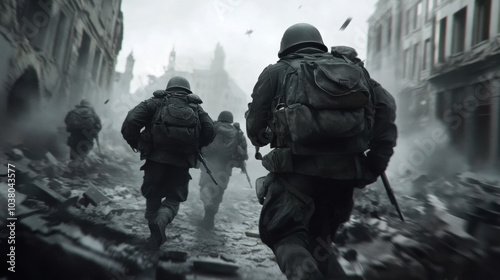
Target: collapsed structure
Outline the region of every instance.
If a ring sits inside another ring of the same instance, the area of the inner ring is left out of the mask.
[[[61,123],[65,112],[84,97],[94,104],[102,104],[108,98],[111,91],[117,55],[121,48],[123,33],[123,16],[121,10],[121,0],[110,0],[86,1],[82,0],[70,1],[51,0],[21,1],[8,0],[0,2],[0,48],[3,52],[0,56],[0,118],[3,122],[2,126],[2,135],[11,136],[9,141],[15,143],[27,137],[23,135],[28,129],[20,124],[32,123],[43,124],[49,122],[56,125]]]
[[[375,13],[369,18],[369,34],[367,66],[372,76],[380,82],[396,96],[399,110],[400,130],[411,129],[424,126],[435,120],[441,121],[448,131],[451,143],[459,150],[464,151],[464,155],[470,165],[479,168],[500,163],[500,101],[499,96],[500,87],[500,2],[489,0],[446,1],[442,0],[390,0],[377,2]]]

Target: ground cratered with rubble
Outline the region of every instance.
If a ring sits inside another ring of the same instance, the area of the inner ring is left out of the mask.
[[[20,147],[7,152],[8,161],[16,166],[17,178],[17,199],[16,214],[18,218],[17,239],[17,275],[27,279],[50,279],[287,279],[280,273],[271,250],[258,239],[258,222],[260,206],[244,175],[235,170],[217,217],[215,229],[209,232],[197,225],[203,216],[203,205],[199,199],[198,170],[193,170],[188,201],[182,204],[178,216],[167,228],[167,241],[158,252],[147,251],[144,246],[149,233],[144,217],[145,202],[140,193],[142,174],[139,169],[141,163],[122,146],[105,146],[102,153],[91,153],[84,166],[85,172],[69,173],[65,163],[57,160],[49,152],[43,158],[29,159],[29,153]],[[406,223],[401,222],[386,196],[382,186],[378,183],[356,192],[356,205],[351,220],[342,227],[332,247],[349,279],[498,279],[500,258],[500,214],[498,182],[489,182],[470,172],[445,178],[424,176],[397,178],[390,178],[401,208],[406,218]],[[2,247],[6,247],[7,230],[3,230],[0,237]],[[1,186],[0,199],[6,199],[6,186]],[[249,170],[259,162],[249,161]],[[402,194],[402,189],[419,190]]]

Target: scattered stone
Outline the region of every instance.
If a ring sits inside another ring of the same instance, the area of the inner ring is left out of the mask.
[[[23,188],[23,192],[30,197],[35,197],[47,203],[48,205],[53,206],[65,202],[66,198],[44,185],[42,181],[33,181],[32,183],[28,184]]]
[[[101,203],[106,203],[112,201],[107,197],[95,187],[94,186],[90,186],[83,194],[83,198],[84,196],[86,200],[93,205],[96,206]]]
[[[186,262],[187,258],[188,258],[188,254],[187,252],[179,251],[160,251],[159,255],[159,259],[162,261],[182,262]]]
[[[222,253],[221,255],[220,253],[220,258],[225,261],[229,262],[236,263],[236,261],[234,257],[224,253]]]
[[[232,274],[236,272],[239,268],[239,266],[220,261],[208,260],[196,260],[194,261],[193,262],[193,266],[195,270],[219,274]]]
[[[58,166],[59,165],[59,161],[49,152],[48,151],[45,155],[45,159],[49,162],[48,163],[54,166]]]
[[[159,280],[167,280],[165,279],[174,280],[182,280],[186,279],[186,275],[189,271],[188,267],[184,265],[179,265],[178,263],[164,262],[163,261],[158,264],[156,271],[156,279]]]
[[[260,234],[251,232],[246,231],[248,232],[245,232],[245,234],[247,237],[260,238]]]
[[[16,161],[20,160],[24,158],[24,154],[23,153],[20,149],[16,148],[15,148],[8,152],[5,153],[10,160],[12,160]]]
[[[342,257],[348,261],[356,261],[357,259],[358,254],[356,250],[352,249],[350,249],[342,253]]]

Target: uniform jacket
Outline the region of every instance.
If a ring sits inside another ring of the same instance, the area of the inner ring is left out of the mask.
[[[369,137],[369,145],[370,151],[367,155],[366,160],[359,155],[316,155],[312,156],[296,155],[291,155],[294,172],[302,174],[340,179],[359,179],[365,172],[369,171],[375,175],[380,175],[386,168],[390,158],[393,153],[393,148],[396,144],[397,130],[395,123],[395,116],[396,106],[393,97],[378,83],[372,79],[371,82],[375,97],[375,122]],[[270,142],[271,147],[276,147],[276,143],[264,133],[271,122],[272,118],[273,101],[281,89],[284,75],[289,72],[289,64],[279,61],[265,68],[259,77],[252,94],[252,101],[246,114],[247,118],[247,134],[253,145],[264,146]],[[323,51],[313,48],[305,48],[296,52],[303,54],[319,53]]]
[[[140,135],[142,128],[149,129],[154,116],[167,92],[163,90],[158,90],[153,93],[153,97],[144,101],[128,112],[128,114],[122,126],[121,132],[124,138],[133,149],[138,149]],[[146,154],[141,150],[141,157],[155,162],[171,164],[182,167],[197,167],[197,154],[187,155],[168,151],[155,149],[155,147],[149,147],[152,149]],[[199,143],[199,148],[203,147],[212,142],[215,136],[213,121],[200,105],[203,102],[196,95],[190,94],[190,100],[197,104],[198,113],[201,125],[201,129]]]

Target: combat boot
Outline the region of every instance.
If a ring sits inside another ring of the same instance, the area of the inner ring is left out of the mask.
[[[205,214],[204,218],[202,222],[202,226],[206,229],[210,230],[214,228],[214,221],[216,212],[214,211],[205,209]]]
[[[150,230],[151,235],[148,239],[148,242],[147,247],[152,250],[156,250],[160,247],[163,242],[162,241],[161,230],[155,220],[151,221],[148,221],[148,226]]]

